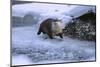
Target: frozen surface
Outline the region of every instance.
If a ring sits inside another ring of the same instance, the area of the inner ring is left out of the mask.
[[[59,4],[53,4],[39,3],[31,3],[27,4],[23,4],[17,5],[12,6],[12,15],[15,16],[20,16],[21,17],[26,16],[24,15],[30,12],[35,12],[41,14],[45,14],[45,13],[50,15],[53,14],[57,13],[61,14],[65,14],[69,16],[80,17],[78,16],[85,14],[83,13],[87,13],[89,10],[93,10],[95,13],[95,6],[91,6],[77,5],[69,5],[65,4],[67,5]]]
[[[44,13],[48,13],[46,12],[50,13],[53,12],[51,13],[55,12],[56,9],[59,13],[61,13],[65,11],[70,11],[65,9],[70,9],[71,9],[77,6],[69,6],[72,8],[68,8],[70,7],[67,5],[51,4],[53,5],[49,4],[43,3],[31,3],[29,4],[28,4],[14,5],[12,8],[12,15],[19,15],[20,16],[27,13],[28,12],[33,12]],[[19,13],[19,11],[20,11],[20,12]]]
[[[28,64],[32,63],[31,62],[27,56],[23,55],[17,55],[19,56],[15,56],[11,57],[14,58],[12,60],[12,64],[21,65]]]
[[[53,63],[70,62],[87,61],[94,61],[95,59],[95,42],[89,41],[81,41],[79,40],[66,37],[63,38],[65,39],[60,39],[59,37],[55,37],[55,39],[45,39],[46,36],[42,35],[39,36],[37,35],[38,25],[32,25],[34,26],[24,27],[18,27],[12,28],[12,53],[13,65],[21,65],[32,64],[36,64]]]

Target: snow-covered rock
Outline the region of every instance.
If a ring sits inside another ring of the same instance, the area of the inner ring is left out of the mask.
[[[65,26],[65,30],[64,31],[65,35],[72,37],[81,39],[86,40],[90,40],[95,41],[96,39],[96,14],[94,13],[87,13],[83,15],[76,19],[76,21],[72,23],[69,23]]]

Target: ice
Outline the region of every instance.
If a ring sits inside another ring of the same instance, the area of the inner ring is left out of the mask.
[[[68,5],[64,5],[54,4],[50,5],[52,4],[39,3],[32,3],[28,4],[15,5],[12,7],[13,11],[12,10],[14,16],[15,15],[19,16],[17,15],[21,16],[27,13],[28,12],[35,12],[42,13],[46,13],[49,12],[47,13],[55,12],[55,10],[59,10],[57,11],[62,12],[67,8],[68,8]],[[52,9],[52,7],[53,7],[53,8]],[[20,12],[19,13],[19,11],[20,11]]]
[[[94,10],[92,11],[95,12],[95,6],[91,6],[77,5],[69,5],[65,4],[67,5],[60,4],[62,5],[58,4],[53,4],[39,3],[28,3],[30,4],[26,4],[14,5],[12,7],[12,15],[15,16],[20,16],[21,17],[26,16],[24,15],[30,12],[35,12],[41,14],[45,14],[45,13],[50,15],[54,13],[65,14],[68,16],[80,17],[78,16],[82,15],[90,10]]]
[[[84,14],[93,9],[93,6],[78,6],[76,7],[71,10],[70,11],[69,15],[74,16],[74,18],[76,18]]]
[[[58,63],[69,62],[86,61],[94,61],[95,59],[95,42],[91,41],[81,41],[77,39],[73,39],[65,36],[64,39],[60,39],[59,37],[55,37],[55,39],[48,39],[50,38],[45,39],[45,35],[42,35],[42,34],[39,36],[37,35],[38,27],[37,25],[32,25],[34,26],[22,27],[16,27],[12,29],[12,45],[13,65],[21,65],[25,64],[23,65],[30,64],[36,64],[53,63]],[[26,57],[27,55],[27,58],[23,61],[17,62],[19,61],[15,59],[18,59],[23,60],[24,57],[22,56],[20,58],[20,55],[23,55]]]
[[[16,56],[12,57],[12,64],[17,65],[21,65],[30,64],[31,63],[31,59],[30,61],[29,58],[27,56],[23,55],[18,55],[20,56]]]

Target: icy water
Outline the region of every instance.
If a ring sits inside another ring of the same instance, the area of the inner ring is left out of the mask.
[[[88,61],[95,61],[95,42],[91,41],[82,41],[75,39],[70,38],[66,36],[65,35],[63,39],[58,38],[60,37],[55,37],[55,39],[45,39],[45,36],[42,34],[38,36],[37,34],[38,28],[37,24],[32,26],[22,27],[13,27],[12,30],[12,65],[19,65],[34,64],[38,64],[55,63],[71,62]]]

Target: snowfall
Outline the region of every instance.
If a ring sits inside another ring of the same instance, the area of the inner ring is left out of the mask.
[[[38,36],[37,33],[39,26],[38,22],[37,24],[35,24],[31,26],[14,27],[12,27],[12,65],[19,65],[40,64],[57,63],[63,63],[72,62],[89,61],[95,61],[95,47],[96,43],[93,41],[87,41],[70,38],[68,36],[64,36],[64,38],[62,39],[58,37],[56,37],[53,39],[46,38],[48,39],[44,38],[48,36],[42,34]],[[15,17],[15,13],[17,16],[19,11],[20,12],[19,14],[23,13],[25,14],[28,10],[28,8],[32,10],[31,8],[33,8],[32,6],[34,5],[34,8],[38,7],[42,6],[42,7],[45,6],[45,5],[41,4],[36,4],[38,3],[34,4],[35,3],[31,4],[17,5],[13,6],[13,11],[12,11]],[[67,6],[63,5],[61,7],[64,7],[64,8],[63,8],[62,8],[60,13],[62,13],[66,12],[66,11],[64,10],[69,8]],[[46,5],[43,9],[41,8],[42,10],[42,12],[38,12],[42,14],[41,15],[45,14],[45,12],[47,12],[47,9],[45,10],[44,8],[46,8],[47,8],[47,6],[47,3]],[[51,8],[49,8],[50,6],[49,4],[48,9],[48,10],[57,9],[59,9],[57,5],[55,7]],[[23,10],[24,8],[21,10],[21,7],[28,7],[27,9]],[[37,8],[37,11],[40,11],[39,8]],[[71,12],[69,11],[68,10],[67,13],[68,15],[68,12]],[[76,7],[75,5],[74,7]],[[66,9],[65,6],[66,7],[67,7]],[[83,11],[82,9],[81,11]],[[52,12],[51,10],[50,12]],[[47,14],[49,14],[48,12]],[[34,12],[34,9],[33,10]],[[36,9],[35,10],[36,12]],[[51,16],[51,13],[50,14]]]

